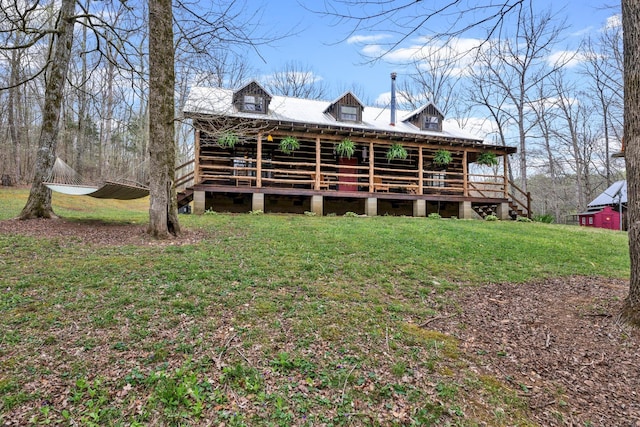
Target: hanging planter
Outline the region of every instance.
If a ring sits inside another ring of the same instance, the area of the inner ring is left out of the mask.
[[[282,152],[288,155],[292,153],[294,151],[300,148],[300,144],[296,138],[291,136],[287,136],[280,141],[279,147]]]
[[[444,167],[450,164],[452,160],[452,153],[447,150],[441,149],[436,151],[434,155],[433,160],[434,165],[441,167]]]
[[[351,140],[345,137],[340,143],[336,145],[335,150],[337,154],[341,157],[345,157],[349,159],[354,155],[355,151],[355,143]]]
[[[479,155],[476,161],[477,164],[479,165],[494,166],[498,165],[498,159],[495,153],[489,152],[484,152]]]
[[[218,138],[217,143],[220,147],[227,148],[232,148],[238,143],[239,139],[237,135],[235,133],[231,132],[225,132]]]
[[[406,150],[402,145],[398,143],[395,143],[391,145],[386,154],[386,158],[389,160],[400,159],[406,159],[408,155],[407,151]]]

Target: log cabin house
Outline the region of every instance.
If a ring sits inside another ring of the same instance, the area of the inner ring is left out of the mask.
[[[193,213],[201,214],[208,210],[223,212],[244,212],[253,211],[298,213],[313,212],[319,215],[353,213],[371,215],[410,215],[423,217],[435,212],[444,217],[475,218],[491,213],[504,219],[530,215],[528,195],[519,193],[508,181],[507,156],[515,152],[515,148],[483,144],[482,139],[462,131],[450,121],[431,103],[413,111],[395,111],[395,75],[392,75],[392,106],[388,109],[365,106],[349,91],[331,102],[271,95],[255,80],[237,90],[197,87],[191,89],[184,111],[185,118],[192,119],[195,135],[195,160],[179,167],[194,170],[176,183],[186,188],[177,195],[180,206],[193,200]],[[472,166],[483,153],[493,153],[500,166],[481,168],[472,173]],[[450,154],[450,162],[445,165],[434,163],[434,155],[443,150]],[[346,140],[353,150],[351,155],[340,155],[339,145]],[[289,151],[282,142],[294,143]],[[390,150],[401,156],[393,159]]]

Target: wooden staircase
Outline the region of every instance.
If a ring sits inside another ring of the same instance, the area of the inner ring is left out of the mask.
[[[526,217],[531,219],[532,215],[531,208],[531,196],[529,192],[525,192],[512,182],[509,182],[509,196],[508,200],[509,208],[509,215],[512,220],[516,220],[519,217]],[[498,204],[476,203],[472,203],[472,209],[483,219],[490,215],[496,215],[498,210]]]
[[[179,189],[177,192],[177,201],[178,209],[185,208],[193,199],[194,189],[188,185],[193,183],[194,175],[193,169],[189,170],[188,167],[194,164],[195,160],[193,159],[188,161],[177,167],[176,166],[175,175],[177,176],[175,186]]]

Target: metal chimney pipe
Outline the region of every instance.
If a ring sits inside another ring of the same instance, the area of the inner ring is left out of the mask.
[[[396,85],[395,81],[397,76],[397,72],[392,72],[391,75],[391,98],[390,113],[391,111],[390,124],[391,126],[395,126],[396,120]]]

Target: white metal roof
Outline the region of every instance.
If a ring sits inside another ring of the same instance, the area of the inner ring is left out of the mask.
[[[192,115],[220,115],[253,119],[271,120],[320,125],[348,127],[356,129],[390,132],[407,133],[425,136],[434,136],[468,140],[477,143],[482,142],[483,138],[460,129],[456,122],[452,120],[444,120],[442,132],[423,130],[407,122],[398,121],[394,126],[390,124],[390,110],[385,108],[366,106],[363,111],[362,123],[344,122],[338,121],[332,116],[324,111],[334,102],[273,95],[267,114],[240,112],[235,110],[232,101],[234,90],[220,88],[194,87],[190,91],[188,98],[183,109],[184,113]],[[411,111],[397,110],[397,117],[411,117]]]
[[[612,184],[604,191],[591,202],[587,205],[589,209],[590,208],[594,208],[606,206],[611,205],[616,205],[620,203],[625,204],[627,203],[627,184],[626,180],[622,180],[616,182]]]

